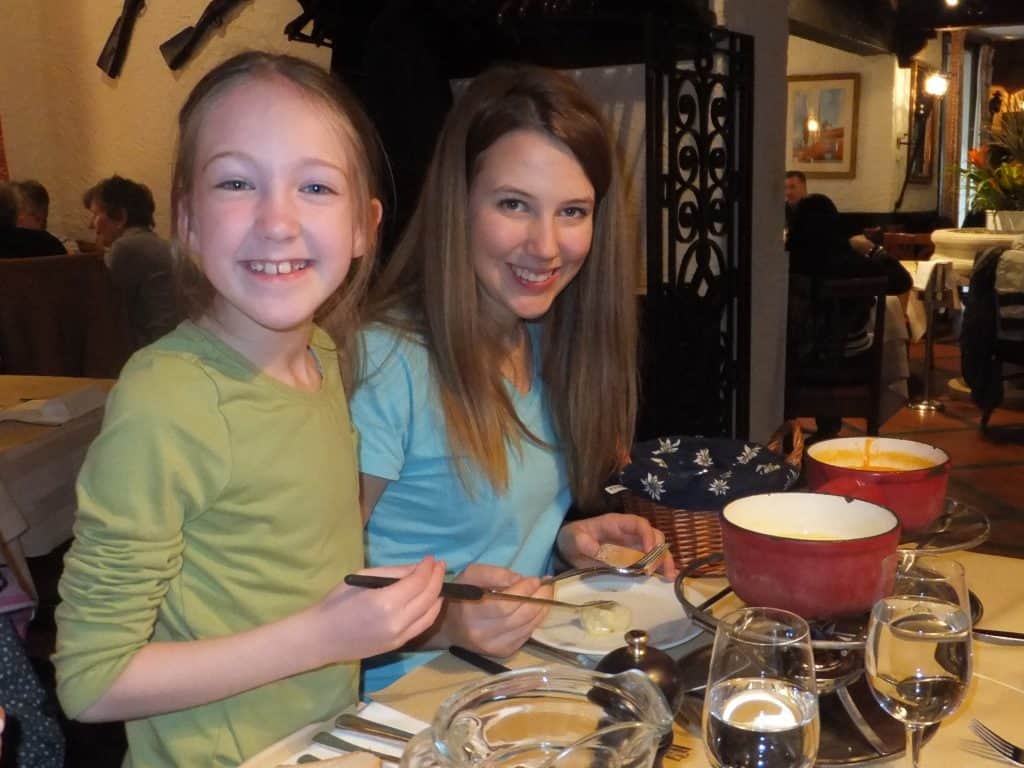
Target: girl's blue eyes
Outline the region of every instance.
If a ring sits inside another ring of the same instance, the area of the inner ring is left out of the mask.
[[[246,181],[238,179],[231,179],[217,184],[216,188],[232,191],[245,191],[254,189],[253,185]],[[300,191],[316,195],[334,194],[334,189],[325,184],[319,183],[311,183],[300,187]]]
[[[327,185],[318,183],[312,183],[301,188],[303,191],[318,195],[323,194],[331,194],[335,191]]]

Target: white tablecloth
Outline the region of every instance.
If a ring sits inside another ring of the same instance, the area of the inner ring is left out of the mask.
[[[998,645],[977,641],[974,645],[974,674],[965,703],[960,710],[944,722],[922,753],[922,763],[929,768],[960,768],[1000,764],[987,761],[968,750],[977,741],[968,728],[971,718],[978,718],[994,729],[1024,742],[1020,724],[1024,718],[1024,646]],[[1024,560],[963,552],[953,556],[966,566],[970,587],[981,600],[984,612],[978,626],[1024,632]],[[454,687],[464,684],[467,673],[453,674],[446,653],[436,661],[415,670],[379,695],[390,707],[422,720],[429,720],[429,714]],[[270,768],[300,752],[320,726],[316,725],[300,731],[274,745],[259,757],[245,763],[243,768]],[[698,739],[676,730],[676,743],[690,746],[693,750],[677,764],[682,768],[707,768],[709,764]],[[722,579],[692,581],[708,597],[722,586]],[[707,644],[708,636],[703,634],[680,648]],[[505,663],[514,668],[524,665],[521,652]],[[386,696],[387,691],[409,692],[410,697]],[[897,764],[894,758],[877,764]]]

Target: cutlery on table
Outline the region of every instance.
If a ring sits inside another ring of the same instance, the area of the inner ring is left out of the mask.
[[[457,658],[476,667],[489,674],[499,674],[505,672],[511,671],[509,667],[494,661],[482,655],[470,650],[457,645],[449,646],[449,652]]]
[[[365,752],[373,755],[381,760],[394,763],[400,759],[397,755],[377,751],[371,748],[363,747],[347,741],[338,737],[331,733],[323,731],[314,734],[312,741],[320,745],[336,751],[345,753],[354,752]]]
[[[567,570],[545,580],[546,583],[553,583],[564,579],[581,576],[588,576],[600,574],[615,574],[625,576],[649,576],[648,570],[658,563],[669,552],[669,545],[666,541],[652,549],[631,565],[627,566],[600,565],[582,568],[575,568]]]
[[[373,721],[352,713],[343,713],[337,717],[334,724],[337,729],[350,730],[361,733],[402,742],[406,742],[413,738],[414,734],[397,728]]]
[[[1024,766],[1024,749],[1010,742],[993,731],[978,720],[974,718],[970,724],[970,728],[977,736],[997,753],[1001,758],[1018,766]]]
[[[472,601],[490,598],[532,603],[577,611],[586,610],[608,610],[616,608],[619,604],[614,601],[602,600],[578,604],[544,598],[512,594],[468,584],[445,582],[440,592],[441,596],[450,599]],[[365,588],[379,588],[389,586],[398,580],[393,577],[383,577],[359,574],[349,574],[344,579],[346,585]]]
[[[531,637],[526,640],[524,644],[524,648],[540,654],[545,655],[568,665],[581,668],[590,669],[594,667],[595,663],[584,654],[578,654],[545,644]]]
[[[974,627],[972,633],[976,639],[1001,644],[1024,644],[1024,633],[1002,630]]]
[[[297,760],[297,764],[304,764],[314,762],[320,762],[320,758],[308,753],[300,756]]]

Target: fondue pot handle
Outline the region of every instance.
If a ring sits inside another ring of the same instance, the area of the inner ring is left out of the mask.
[[[797,420],[787,420],[774,431],[767,444],[768,449],[785,456],[785,462],[797,470],[801,470],[804,447],[804,438],[802,429]],[[791,450],[787,455],[784,447],[787,437],[791,438]]]

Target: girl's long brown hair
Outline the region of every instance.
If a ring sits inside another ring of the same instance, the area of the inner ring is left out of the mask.
[[[622,213],[619,173],[610,132],[597,107],[568,75],[533,66],[503,66],[487,71],[472,82],[446,119],[417,207],[395,252],[373,287],[365,320],[382,322],[423,340],[438,380],[450,450],[464,483],[468,462],[478,467],[497,490],[508,489],[508,449],[517,450],[523,439],[538,441],[519,419],[505,386],[500,363],[504,348],[497,330],[484,315],[469,247],[468,192],[481,154],[502,136],[521,129],[542,132],[567,146],[581,165],[596,194],[592,248],[581,269],[543,318],[541,372],[557,434],[566,458],[574,501],[584,506],[595,504],[607,479],[620,467],[622,456],[632,441],[636,408],[636,326],[632,255],[624,248],[618,220]]]
[[[315,318],[337,342],[343,379],[347,390],[354,389],[358,356],[356,351],[359,308],[363,302],[373,269],[377,244],[377,224],[372,205],[374,199],[381,200],[380,185],[383,160],[373,125],[356,99],[340,81],[316,65],[293,56],[249,50],[226,60],[207,73],[194,87],[179,113],[177,142],[171,192],[173,247],[179,298],[188,316],[195,320],[206,311],[214,297],[214,289],[178,235],[183,218],[188,216],[193,183],[199,131],[206,115],[220,97],[232,88],[255,79],[282,80],[297,89],[323,110],[325,119],[333,120],[349,149],[347,174],[356,225],[363,228],[368,251],[353,262],[344,281],[318,310]]]

